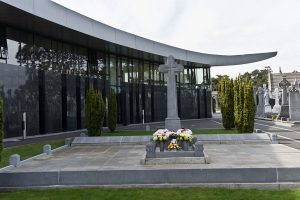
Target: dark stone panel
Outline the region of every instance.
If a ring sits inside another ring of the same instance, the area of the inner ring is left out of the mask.
[[[82,125],[81,112],[81,85],[80,76],[76,76],[76,104],[76,115],[77,129],[82,129]]]
[[[142,123],[142,111],[143,107],[142,103],[143,105],[142,90],[142,86],[140,83],[138,86],[137,84],[136,97],[136,109],[137,123]]]
[[[197,92],[198,91],[184,88],[181,88],[180,96],[181,106],[181,119],[189,119],[198,118],[198,113],[197,96]]]
[[[85,128],[85,99],[87,87],[87,82],[85,77],[80,77],[80,105],[81,121],[81,128]]]
[[[154,106],[154,121],[163,121],[167,116],[167,88],[164,86],[154,86]]]
[[[130,114],[131,116],[130,109],[130,99],[129,84],[127,83],[123,83],[121,89],[121,109],[122,121],[123,125],[128,125],[130,122]]]
[[[152,120],[152,113],[151,98],[152,100],[151,96],[152,96],[151,90],[151,86],[147,85],[144,85],[144,113],[145,122],[151,122]]]
[[[204,92],[201,88],[199,91],[199,100],[198,104],[200,109],[199,117],[202,118],[206,117],[205,116],[205,106],[206,108],[205,101],[205,97]]]
[[[130,84],[130,114],[131,112],[130,117],[130,123],[137,123],[137,113],[136,109],[137,105],[136,98],[137,85],[135,84]]]
[[[62,131],[62,104],[61,89],[62,85],[61,80],[61,75],[62,74],[49,71],[45,71],[45,98],[46,102],[45,115],[45,130],[47,133],[56,132]]]
[[[208,90],[206,92],[206,103],[207,113],[206,117],[211,118],[212,116],[212,105],[211,98],[212,100],[211,96],[211,92],[212,91]]]
[[[66,77],[67,95],[67,131],[76,130],[77,126],[77,113],[76,94],[76,76],[71,75],[67,75]]]
[[[39,133],[39,123],[38,90],[38,75],[36,71],[31,69],[23,68],[19,67],[19,66],[3,64],[1,62],[0,67],[0,93],[3,98],[4,102],[4,117],[5,115],[4,129],[5,137],[13,137],[22,135],[22,129],[21,125],[22,119],[22,113],[26,111],[27,117],[27,135],[34,135]]]

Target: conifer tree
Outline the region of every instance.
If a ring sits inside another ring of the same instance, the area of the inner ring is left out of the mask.
[[[88,135],[91,136],[97,136],[101,135],[101,129],[103,125],[105,109],[105,105],[104,102],[102,98],[102,94],[98,91],[94,90],[95,89],[91,86],[88,90],[86,98],[85,112],[86,118],[86,126],[88,131]]]

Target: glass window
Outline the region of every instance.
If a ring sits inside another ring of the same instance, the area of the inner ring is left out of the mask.
[[[130,76],[130,72],[128,63],[128,59],[124,58],[122,58],[122,65],[123,77],[123,81],[125,82],[129,82]]]
[[[6,31],[6,27],[4,25],[0,24],[0,62],[2,63],[6,63],[7,57],[7,46]]]
[[[110,84],[113,86],[117,85],[116,84],[116,65],[117,67],[116,62],[116,57],[111,55],[110,58]]]
[[[97,53],[97,73],[100,77],[101,79],[105,79],[105,54],[98,52]]]
[[[158,70],[159,65],[156,63],[154,65],[154,73],[153,71],[154,75],[153,80],[154,80],[154,84],[156,85],[160,85],[160,72]]]
[[[133,60],[132,71],[133,72],[132,74],[133,78],[132,76],[132,82],[135,83],[139,83],[139,65],[138,60],[133,59],[135,60]]]
[[[50,68],[51,62],[51,57],[50,53],[51,45],[51,40],[48,39],[40,36],[35,36],[34,40],[35,42],[35,53],[34,51],[36,61],[35,62],[37,67],[44,70],[48,70]]]
[[[144,82],[145,84],[149,84],[150,80],[150,69],[149,62],[144,62]]]
[[[78,56],[78,64],[80,71],[80,75],[88,75],[87,70],[87,59],[88,61],[87,54],[87,49],[79,47],[77,48]]]
[[[7,58],[7,62],[8,64],[19,65],[21,64],[20,55],[21,46],[20,39],[20,35],[19,31],[16,30],[11,28],[7,28],[7,47],[8,51]]]
[[[64,43],[63,46],[63,55],[62,53],[63,58],[62,73],[69,74],[71,74],[73,72],[72,63],[72,46],[68,44]]]
[[[203,68],[197,68],[196,71],[196,83],[199,84],[203,84]]]

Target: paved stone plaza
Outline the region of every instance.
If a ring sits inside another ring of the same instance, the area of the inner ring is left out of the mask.
[[[165,165],[146,165],[141,164],[141,160],[145,158],[145,145],[132,145],[110,146],[77,146],[71,147],[55,152],[49,156],[43,156],[35,159],[17,168],[8,169],[8,172],[38,172],[61,171],[78,171],[101,170],[112,170],[165,169],[196,169],[227,168],[283,168],[281,167],[291,168],[300,167],[300,151],[280,144],[204,144],[205,151],[210,159],[211,164],[187,164]]]

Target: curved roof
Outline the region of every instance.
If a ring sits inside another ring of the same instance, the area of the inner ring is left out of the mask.
[[[165,57],[172,55],[177,59],[184,61],[204,64],[214,66],[220,66],[244,64],[260,61],[276,56],[277,52],[260,53],[256,54],[234,55],[233,56],[208,54],[191,51],[175,47],[154,41],[117,29],[94,20],[64,7],[49,0],[0,0],[0,4],[2,2],[26,12],[37,17],[54,23],[58,25],[104,41],[130,48],[136,50]],[[0,17],[8,17],[3,15]],[[58,33],[50,33],[58,35]]]

